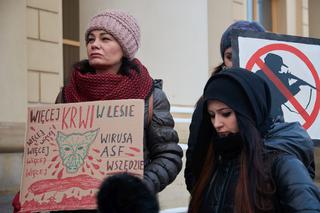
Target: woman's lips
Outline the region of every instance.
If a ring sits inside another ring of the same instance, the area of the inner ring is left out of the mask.
[[[229,135],[231,133],[227,132],[220,132],[218,133],[219,137],[225,137]]]
[[[103,56],[99,53],[91,53],[90,56],[91,58]]]

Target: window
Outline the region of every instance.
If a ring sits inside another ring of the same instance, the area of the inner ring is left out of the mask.
[[[247,16],[248,20],[252,21],[256,21],[263,25],[268,31],[274,31],[275,21],[275,12],[274,8],[275,4],[275,0],[247,0]]]
[[[271,5],[272,1],[268,0],[258,0],[257,3],[257,21],[263,25],[268,31],[272,31],[272,16]]]
[[[69,81],[69,77],[72,70],[72,67],[74,63],[80,60],[80,53],[79,30],[79,0],[67,0],[63,1],[63,9],[62,13],[63,19],[63,70],[64,68],[63,75],[64,86]]]

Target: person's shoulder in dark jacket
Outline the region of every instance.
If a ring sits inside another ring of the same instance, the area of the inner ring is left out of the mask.
[[[311,178],[306,168],[301,161],[294,156],[289,154],[280,154],[273,164],[272,171],[273,176],[276,186],[278,198],[283,211],[286,212],[320,212],[320,195],[319,188],[315,184]]]

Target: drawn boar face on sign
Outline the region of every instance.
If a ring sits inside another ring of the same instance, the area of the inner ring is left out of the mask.
[[[85,157],[87,156],[87,152],[89,147],[94,141],[98,133],[99,129],[98,127],[98,129],[86,132],[81,134],[82,133],[75,133],[69,134],[67,135],[59,131],[58,131],[56,139],[57,143],[58,143],[60,156],[62,160],[63,164],[67,169],[68,174],[69,173],[73,173],[77,172],[82,165],[83,165]]]

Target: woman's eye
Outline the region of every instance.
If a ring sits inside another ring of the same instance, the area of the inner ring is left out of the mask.
[[[210,112],[208,112],[208,113],[210,117],[210,118],[214,118],[215,116],[215,114]]]
[[[102,40],[105,41],[109,41],[111,39],[107,37],[102,37]]]
[[[223,117],[229,117],[230,116],[232,112],[226,112],[222,113]]]
[[[90,38],[89,36],[88,41],[88,43],[90,43],[94,41],[94,38]]]

